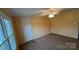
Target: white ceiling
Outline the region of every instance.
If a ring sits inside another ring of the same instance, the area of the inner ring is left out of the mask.
[[[3,9],[6,13],[11,15],[14,16],[29,16],[38,15],[39,13],[39,11],[43,10],[47,10],[49,8],[3,8]],[[71,9],[67,8],[62,9],[65,10],[72,10],[72,7]]]
[[[38,11],[48,9],[46,8],[12,8],[7,10],[14,16],[32,16],[36,14],[37,14]]]

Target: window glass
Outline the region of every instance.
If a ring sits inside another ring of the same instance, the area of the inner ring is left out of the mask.
[[[8,36],[10,36],[13,32],[11,25],[10,20],[4,19],[4,21],[6,28]]]
[[[0,21],[0,44],[2,44],[2,43],[5,39],[2,28],[1,23],[1,19]]]
[[[10,50],[9,46],[7,41],[5,41],[2,45],[1,47],[0,45],[0,50]]]
[[[12,50],[16,48],[16,45],[14,36],[12,26],[10,20],[4,19],[4,21],[6,28],[9,40],[10,45]]]

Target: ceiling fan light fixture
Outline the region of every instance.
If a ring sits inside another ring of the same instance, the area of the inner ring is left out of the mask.
[[[54,14],[49,14],[48,16],[49,18],[53,18],[54,16]]]

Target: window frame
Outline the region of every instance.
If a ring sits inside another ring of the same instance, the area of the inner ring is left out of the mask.
[[[10,41],[9,41],[11,36],[13,35],[14,36],[13,30],[11,20],[10,19],[6,17],[0,16],[1,20],[0,21],[1,21],[1,25],[3,32],[3,34],[5,38],[5,41],[4,39],[0,45],[1,47],[5,42],[8,43],[9,49],[11,50],[12,49],[11,46]],[[10,21],[10,25],[12,29],[12,33],[8,36],[8,34],[4,20],[5,20],[5,19]],[[14,38],[15,38],[16,37],[14,37]],[[15,42],[16,44],[16,41]]]

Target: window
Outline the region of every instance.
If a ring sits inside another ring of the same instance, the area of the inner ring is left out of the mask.
[[[0,22],[0,44],[5,40],[2,28],[1,24],[1,20]]]
[[[1,16],[0,19],[0,50],[11,50],[9,49],[13,50],[16,49],[16,44],[14,36],[12,27],[11,22],[9,19]]]

